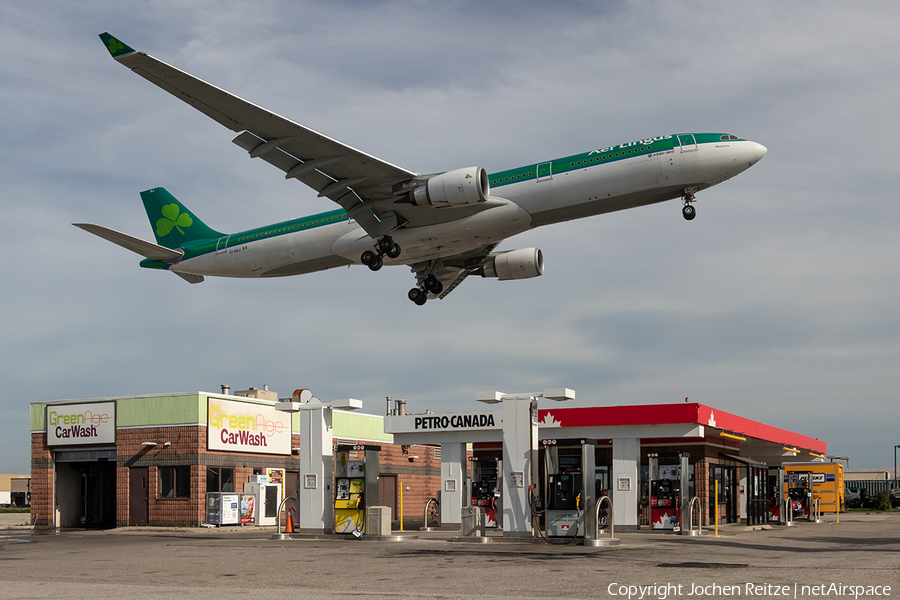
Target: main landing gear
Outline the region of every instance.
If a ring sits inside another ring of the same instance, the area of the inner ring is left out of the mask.
[[[396,258],[401,254],[401,249],[399,245],[395,243],[391,237],[386,235],[380,238],[376,244],[376,251],[368,250],[362,253],[360,261],[374,271],[379,271],[383,265],[383,258],[386,254],[390,258]]]
[[[427,296],[429,292],[438,295],[443,291],[443,285],[433,274],[429,274],[422,282],[421,287],[416,287],[411,289],[408,294],[409,299],[419,306],[424,305],[427,300]]]
[[[683,216],[685,220],[693,220],[696,216],[696,211],[692,204],[695,200],[694,188],[689,187],[684,190],[683,197],[684,205],[682,211]]]

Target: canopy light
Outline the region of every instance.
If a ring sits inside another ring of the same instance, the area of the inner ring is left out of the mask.
[[[484,391],[476,392],[475,397],[476,401],[488,404],[499,404],[505,399],[513,400],[514,399],[545,398],[551,400],[560,402],[575,399],[575,391],[568,388],[553,388],[549,389],[544,389],[540,394],[536,393],[527,393],[509,394],[499,391]]]
[[[723,437],[740,441],[746,441],[747,438],[738,435],[726,433],[727,432],[720,432],[719,436]]]

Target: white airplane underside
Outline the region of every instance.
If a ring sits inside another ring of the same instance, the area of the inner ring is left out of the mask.
[[[385,265],[409,265],[416,275],[416,285],[407,296],[420,306],[429,298],[444,297],[471,273],[503,280],[535,277],[543,274],[543,254],[536,248],[494,252],[502,240],[539,226],[681,198],[684,218],[693,220],[695,193],[740,174],[767,153],[763,145],[728,134],[674,134],[645,139],[489,175],[482,167],[471,167],[434,175],[420,175],[370,156],[239,98],[145,54],[137,52],[107,34],[100,35],[117,61],[239,134],[233,141],[253,158],[260,158],[335,202],[341,210],[233,234],[222,234],[207,227],[161,187],[141,194],[157,236],[157,245],[98,225],[75,225],[146,257],[141,266],[171,270],[192,283],[202,281],[204,276],[269,277],[296,275],[352,264],[364,264],[375,272]]]

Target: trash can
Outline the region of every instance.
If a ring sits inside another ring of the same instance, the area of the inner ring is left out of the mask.
[[[365,533],[370,536],[391,536],[391,508],[382,506],[373,506],[366,509]]]
[[[463,507],[461,513],[461,535],[471,537],[481,537],[485,536],[485,507],[470,506],[468,507]]]

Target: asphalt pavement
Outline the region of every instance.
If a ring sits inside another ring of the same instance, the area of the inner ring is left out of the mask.
[[[482,544],[453,541],[453,532],[422,532],[417,539],[389,542],[331,536],[326,539],[272,540],[273,529],[123,528],[105,531],[71,530],[62,531],[0,530],[0,598],[132,599],[161,597],[202,599],[261,598],[319,599],[416,598],[610,598],[618,600],[670,600],[702,598],[881,599],[900,596],[900,514],[854,515],[841,515],[841,522],[755,529],[737,526],[722,527],[720,536],[691,537],[644,531],[616,531],[620,546],[592,548],[579,545],[505,541]]]

